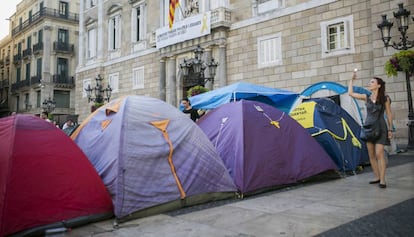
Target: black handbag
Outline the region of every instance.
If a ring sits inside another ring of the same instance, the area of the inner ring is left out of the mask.
[[[361,129],[360,136],[361,140],[366,141],[375,141],[380,137],[381,133],[381,125],[380,127],[379,117],[373,123],[368,124],[364,124]],[[381,113],[379,113],[379,115],[380,117]]]

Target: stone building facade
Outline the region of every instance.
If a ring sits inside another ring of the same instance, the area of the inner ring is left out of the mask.
[[[87,117],[93,103],[88,101],[87,94],[84,89],[90,84],[94,88],[96,75],[102,76],[104,86],[110,85],[112,89],[111,100],[126,95],[143,95],[157,97],[177,106],[188,88],[188,78],[184,77],[180,66],[184,61],[194,57],[193,50],[199,45],[204,49],[203,60],[208,63],[213,57],[219,64],[214,82],[208,81],[205,86],[212,88],[218,88],[235,82],[242,81],[299,92],[314,83],[324,81],[334,81],[346,86],[354,68],[358,68],[358,79],[354,85],[365,86],[373,75],[384,78],[387,83],[387,91],[391,99],[398,143],[403,143],[407,140],[408,104],[404,74],[389,79],[385,74],[383,65],[396,50],[391,48],[385,49],[377,24],[381,22],[381,14],[387,14],[392,19],[392,13],[398,10],[397,3],[403,3],[405,8],[414,13],[414,2],[410,0],[390,1],[368,0],[232,0],[182,0],[175,12],[174,26],[169,30],[168,20],[169,0],[125,0],[117,1],[81,0],[79,19],[79,62],[76,75],[76,98],[75,107],[81,121]],[[191,27],[203,27],[206,22],[208,34],[198,32],[188,35]],[[414,23],[411,18],[408,39],[414,39]],[[399,34],[395,23],[392,32],[393,40],[399,41]]]
[[[46,101],[55,102],[55,109],[51,112],[58,123],[64,123],[67,116],[75,116],[75,71],[77,64],[77,51],[79,18],[78,17],[79,1],[62,0],[58,1],[48,0],[23,0],[16,7],[16,12],[9,18],[10,24],[10,33],[0,44],[0,68],[3,82],[8,81],[7,95],[8,107],[9,112],[40,114]]]

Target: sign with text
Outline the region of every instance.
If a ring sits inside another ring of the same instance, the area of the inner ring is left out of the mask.
[[[181,42],[192,39],[207,35],[211,33],[211,12],[207,12],[190,17],[189,17],[177,22],[174,22],[173,27],[170,29],[168,25],[164,27],[160,28],[156,30],[156,47],[157,49],[161,48]]]
[[[289,115],[305,128],[310,128],[314,127],[314,112],[316,104],[316,102],[312,101],[308,102],[305,102],[297,106]]]

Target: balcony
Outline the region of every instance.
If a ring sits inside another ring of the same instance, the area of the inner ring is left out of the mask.
[[[13,56],[13,63],[16,64],[16,65],[21,63],[22,58],[22,54],[20,53],[19,53]]]
[[[12,84],[11,86],[11,90],[12,92],[16,92],[17,90],[21,90],[21,89],[30,87],[30,80],[23,80]]]
[[[41,82],[41,76],[39,76],[35,75],[37,76],[32,76],[30,79],[31,86],[33,87],[40,86]]]
[[[23,50],[23,59],[29,59],[32,54],[32,52],[31,48],[26,48],[28,49]]]
[[[7,56],[6,57],[5,59],[4,62],[6,66],[10,64],[10,56],[9,55]]]
[[[70,54],[74,53],[74,44],[71,44],[59,42],[54,42],[53,45],[53,50],[58,53],[66,53]]]
[[[75,13],[71,13],[63,14],[57,9],[47,8],[44,7],[39,11],[33,14],[31,18],[28,19],[18,26],[14,28],[13,27],[12,34],[13,37],[17,35],[22,32],[22,31],[31,27],[35,24],[36,24],[43,19],[47,18],[51,18],[56,19],[68,21],[74,23],[78,23],[79,19],[79,15]]]
[[[9,88],[9,80],[7,79],[2,79],[4,80],[0,81],[0,89],[5,89]]]
[[[33,45],[33,54],[34,54],[36,55],[41,53],[42,50],[43,52],[43,43],[41,42],[38,43]]]
[[[57,75],[53,75],[53,83],[55,83],[55,87],[58,88],[73,88],[75,85],[74,77],[64,76],[56,74]]]
[[[231,11],[228,9],[224,7],[218,7],[220,8],[216,8],[211,11],[211,27],[212,29],[222,27],[230,28],[231,24]]]

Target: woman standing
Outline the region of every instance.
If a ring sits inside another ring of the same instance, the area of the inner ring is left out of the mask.
[[[352,79],[349,83],[348,90],[349,95],[354,98],[366,101],[367,115],[365,122],[366,124],[370,124],[374,121],[380,123],[381,133],[379,137],[375,140],[366,141],[370,163],[375,177],[376,178],[368,183],[375,184],[379,183],[379,188],[386,188],[385,175],[386,167],[386,163],[384,155],[384,146],[390,144],[390,140],[392,137],[392,114],[390,104],[390,98],[385,95],[385,83],[381,78],[373,77],[368,84],[368,88],[371,92],[371,95],[361,94],[353,92],[353,82],[356,78],[356,69],[353,74]],[[387,124],[384,118],[384,112],[387,114]]]

